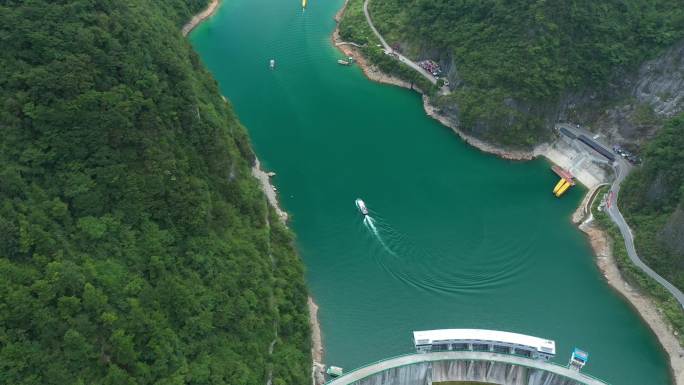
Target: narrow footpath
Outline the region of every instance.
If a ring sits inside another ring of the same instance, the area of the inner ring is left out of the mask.
[[[390,47],[374,25],[370,17],[368,9],[369,0],[365,0],[363,6],[363,10],[368,24],[374,33],[380,41],[386,53],[396,55],[399,61],[407,65],[417,71],[433,84],[437,84],[437,79],[430,73],[426,70],[421,67],[416,63],[402,55],[401,53],[397,52]]]

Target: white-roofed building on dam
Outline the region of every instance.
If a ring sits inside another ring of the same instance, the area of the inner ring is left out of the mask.
[[[414,343],[417,352],[460,351],[480,351],[507,354],[512,354],[534,359],[548,360],[554,357],[556,352],[555,341],[547,339],[510,332],[479,329],[440,329],[436,330],[413,331]]]

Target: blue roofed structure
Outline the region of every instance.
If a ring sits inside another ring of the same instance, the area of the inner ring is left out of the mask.
[[[568,363],[569,368],[579,371],[587,363],[588,359],[588,353],[575,347],[571,356],[569,364]]]

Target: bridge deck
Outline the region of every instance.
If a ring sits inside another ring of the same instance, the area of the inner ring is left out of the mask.
[[[586,385],[608,385],[605,382],[559,365],[551,363],[517,356],[487,352],[459,351],[449,351],[447,352],[436,352],[412,354],[392,358],[381,361],[359,368],[329,382],[325,385],[348,385],[372,375],[392,368],[427,362],[454,360],[459,360],[490,361],[517,365],[530,368],[538,369],[566,377]]]

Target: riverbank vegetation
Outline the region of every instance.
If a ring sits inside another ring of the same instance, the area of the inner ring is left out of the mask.
[[[624,241],[618,227],[612,221],[606,212],[598,209],[602,199],[608,191],[608,185],[599,190],[593,203],[591,209],[592,214],[599,228],[608,234],[611,249],[621,275],[631,285],[637,288],[646,295],[651,298],[675,331],[680,344],[684,346],[684,313],[676,299],[664,288],[658,283],[649,277],[632,263],[628,256]]]
[[[354,42],[364,47],[358,48],[364,56],[374,65],[378,67],[382,72],[399,78],[405,80],[429,95],[434,94],[438,89],[415,70],[384,53],[379,41],[370,28],[366,20],[363,10],[363,0],[349,0],[344,14],[338,28],[340,36],[343,41]]]
[[[684,291],[684,114],[668,121],[654,139],[647,145],[642,153],[643,166],[636,168],[625,181],[620,200],[620,205],[630,226],[634,231],[637,251],[647,264],[680,289]]]
[[[619,2],[599,2],[587,0],[573,0],[560,3],[548,2],[482,0],[371,0],[369,7],[374,23],[389,43],[415,59],[429,58],[440,61],[450,75],[452,84],[459,85],[451,95],[437,98],[434,102],[443,109],[456,106],[462,129],[483,139],[512,147],[529,147],[548,136],[547,126],[555,121],[560,99],[565,95],[587,89],[599,91],[613,81],[618,81],[642,62],[684,36],[684,10],[678,0],[631,0]]]
[[[276,217],[250,172],[254,157],[245,131],[178,27],[206,4],[206,0],[102,1],[79,0],[61,2],[37,1],[0,3],[0,128],[0,350],[0,384],[265,384],[271,375],[273,385],[309,383],[310,343],[303,270],[292,244],[292,236]]]

